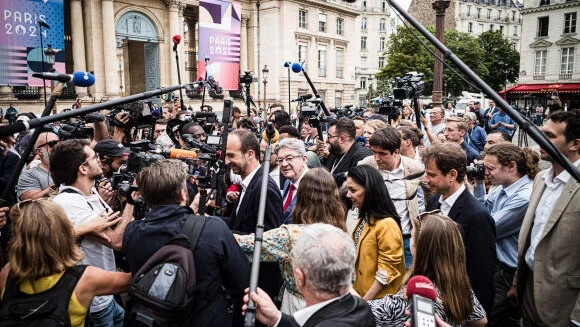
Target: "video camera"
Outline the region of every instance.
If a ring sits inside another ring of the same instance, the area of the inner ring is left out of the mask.
[[[346,105],[342,108],[340,108],[330,109],[330,112],[334,113],[337,117],[338,118],[344,117],[351,118],[351,119],[358,116],[358,117],[362,117],[362,115],[364,111],[364,109],[360,108],[350,109],[354,106],[352,105]]]
[[[121,106],[113,108],[109,113],[108,117],[114,126],[126,128],[130,128],[135,127],[138,129],[150,127],[154,125],[155,121],[155,117],[151,113],[151,102],[140,101],[136,101],[131,103],[125,104]],[[123,123],[116,117],[119,112],[124,112],[128,114],[130,118],[128,123]]]
[[[244,71],[244,74],[239,76],[239,84],[250,84],[254,82],[258,82],[256,78],[252,76],[251,71]]]
[[[424,74],[419,74],[415,72],[409,72],[404,76],[400,78],[395,78],[396,88],[393,89],[393,95],[394,99],[399,100],[409,99],[421,96],[425,88],[425,84],[423,80]]]
[[[378,106],[377,113],[386,116],[390,120],[395,120],[401,111],[402,113],[403,102],[400,100],[392,96],[388,96],[385,98],[379,98],[375,100]]]

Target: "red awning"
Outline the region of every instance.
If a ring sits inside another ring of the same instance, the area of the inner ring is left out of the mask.
[[[513,86],[507,89],[507,93],[549,93],[553,92],[570,93],[580,93],[580,83],[556,83],[552,84],[521,84]],[[499,94],[503,94],[503,91],[500,91]]]

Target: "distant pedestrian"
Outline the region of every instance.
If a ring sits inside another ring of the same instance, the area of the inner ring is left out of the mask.
[[[77,98],[75,102],[72,106],[72,109],[78,109],[82,107],[82,99],[78,98]]]
[[[5,116],[9,123],[9,124],[13,124],[16,120],[17,119],[18,111],[13,105],[12,102],[6,110],[6,112]]]
[[[538,126],[541,126],[543,121],[544,109],[542,105],[538,104],[538,105],[535,110],[536,114],[535,124]]]

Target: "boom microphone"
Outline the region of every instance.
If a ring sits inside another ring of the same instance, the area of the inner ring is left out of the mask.
[[[270,140],[272,144],[278,142],[279,138],[279,133],[273,126],[271,122],[269,122],[268,125],[264,131],[262,135],[262,141],[263,139],[267,144]]]
[[[173,49],[174,53],[177,49],[177,45],[180,44],[181,40],[181,36],[179,35],[175,35],[172,40],[174,44]]]
[[[47,29],[50,29],[50,27],[44,20],[40,19],[37,22],[39,26],[43,27]]]
[[[212,147],[194,138],[193,135],[189,134],[183,134],[182,136],[181,134],[181,139],[187,143],[188,145],[201,150],[203,152],[213,154],[217,154],[217,150]]]
[[[67,74],[45,73],[33,73],[32,76],[38,78],[49,80],[55,80],[59,82],[66,83],[70,81],[74,86],[83,87],[87,87],[92,86],[95,82],[95,78],[93,74],[86,72],[75,72],[72,74]]]
[[[197,159],[197,151],[178,149],[171,149],[169,150],[157,150],[151,151],[151,152],[163,155],[165,157],[172,159]]]
[[[299,102],[297,101],[303,102],[313,97],[313,95],[311,94],[306,94],[301,96],[300,96],[297,98],[291,101],[292,102]]]
[[[302,71],[303,68],[301,67],[303,66],[299,65],[301,64],[296,62],[291,65],[291,68],[294,73],[298,73]]]

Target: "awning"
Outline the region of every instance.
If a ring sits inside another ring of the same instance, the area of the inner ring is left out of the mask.
[[[506,90],[508,94],[511,93],[529,94],[530,93],[549,93],[553,92],[566,93],[580,93],[580,83],[557,83],[553,84],[521,84],[515,85],[511,87]],[[498,92],[498,93],[504,95],[504,90]]]

